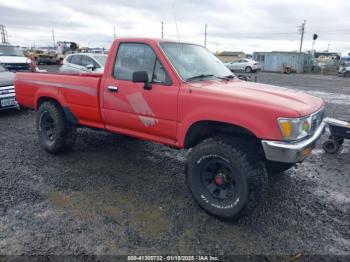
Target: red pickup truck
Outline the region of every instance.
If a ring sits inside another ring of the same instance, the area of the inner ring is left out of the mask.
[[[194,198],[207,212],[222,218],[231,218],[248,213],[253,209],[262,197],[266,188],[269,173],[282,172],[303,161],[310,153],[325,127],[323,119],[325,104],[323,100],[298,91],[267,85],[243,81],[231,73],[213,54],[203,47],[193,44],[151,39],[117,39],[111,47],[103,74],[84,74],[76,75],[41,73],[17,73],[15,80],[16,96],[21,106],[33,109],[37,111],[36,126],[40,144],[47,151],[54,154],[63,152],[72,148],[78,127],[87,127],[104,130],[164,144],[172,147],[189,149],[185,169],[187,182]]]

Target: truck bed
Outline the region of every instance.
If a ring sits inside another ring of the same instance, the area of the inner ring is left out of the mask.
[[[66,108],[70,110],[77,119],[79,119],[79,124],[99,128],[104,128],[100,113],[99,88],[102,76],[102,74],[72,74],[50,73],[17,73],[15,79],[16,100],[23,106],[32,109],[36,109],[40,101],[49,97],[58,101],[64,109]]]

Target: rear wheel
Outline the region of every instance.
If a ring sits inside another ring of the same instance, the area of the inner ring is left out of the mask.
[[[186,166],[186,172],[187,182],[193,196],[197,203],[206,211],[211,214],[221,218],[232,219],[250,213],[257,205],[263,197],[267,186],[267,174],[264,166],[260,160],[253,154],[254,150],[247,150],[247,146],[241,142],[235,141],[228,137],[218,137],[205,140],[193,148],[189,154]]]
[[[36,125],[40,144],[47,152],[55,154],[69,150],[73,147],[75,141],[76,135],[76,127],[66,120],[64,113],[62,109],[57,103],[51,102],[43,102],[39,107],[38,112],[37,110]]]
[[[251,73],[252,72],[252,68],[249,66],[248,65],[245,69],[246,74],[247,73]]]

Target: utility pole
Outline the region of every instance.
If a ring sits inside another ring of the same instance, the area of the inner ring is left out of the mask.
[[[300,42],[300,46],[299,53],[303,52],[302,51],[302,49],[304,34],[305,30],[306,20],[304,20],[304,21],[300,27],[301,38]]]
[[[116,29],[114,25],[113,30],[113,38],[116,39]]]
[[[163,40],[164,36],[164,23],[162,20],[161,25],[161,37]]]
[[[0,25],[0,29],[1,39],[1,43],[5,43],[5,40],[4,27],[3,25]]]
[[[1,39],[1,43],[5,43],[4,44],[8,43],[8,37],[7,32],[4,25],[0,24],[0,31]]]
[[[315,54],[315,43],[318,37],[318,35],[317,34],[313,34],[312,50],[312,54],[313,58]]]
[[[207,42],[207,24],[205,24],[205,32],[204,37],[205,35],[204,41],[204,45],[206,48]]]
[[[56,43],[55,38],[54,29],[52,29],[52,34],[53,42],[53,46],[55,49]]]

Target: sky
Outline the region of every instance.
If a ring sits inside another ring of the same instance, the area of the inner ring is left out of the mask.
[[[321,51],[328,50],[338,52],[350,52],[350,0],[344,0],[295,0],[291,1],[267,0],[130,0],[0,0],[0,23],[6,26],[10,43],[25,46],[44,46],[53,45],[52,31],[53,29],[56,41],[76,41],[80,46],[99,47],[109,48],[114,38],[114,28],[117,37],[161,37],[161,21],[164,21],[164,38],[196,43],[204,45],[204,38],[205,24],[207,24],[207,47],[212,51],[242,51],[249,53],[256,51],[292,51],[299,50],[300,40],[299,26],[306,20],[305,33],[303,47],[303,51],[312,50],[312,37],[315,32],[319,35],[315,45],[316,50]]]

